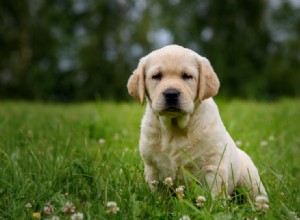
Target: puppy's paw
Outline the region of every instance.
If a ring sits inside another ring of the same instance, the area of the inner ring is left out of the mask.
[[[149,182],[148,183],[148,184],[152,192],[155,191],[156,188],[158,187],[159,183],[157,180],[153,180]]]
[[[255,199],[255,206],[256,210],[261,212],[266,213],[269,209],[269,201],[267,197],[262,195],[258,196]]]

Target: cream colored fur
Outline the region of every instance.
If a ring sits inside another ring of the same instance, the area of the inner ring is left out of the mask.
[[[140,145],[140,151],[145,167],[145,178],[151,188],[153,180],[160,181],[168,177],[179,183],[183,181],[183,170],[187,170],[201,181],[206,182],[211,188],[212,197],[219,196],[222,191],[232,195],[237,186],[246,186],[249,190],[249,194],[252,199],[259,195],[267,195],[256,168],[249,156],[237,147],[224,126],[220,117],[217,106],[211,97],[217,94],[219,87],[219,81],[209,61],[191,50],[175,45],[171,45],[155,51],[140,60],[138,67],[131,76],[128,82],[128,89],[130,94],[143,103],[146,96],[147,104],[141,127]],[[169,89],[175,89],[180,93],[179,100],[179,111],[167,111],[164,92]],[[160,75],[160,80],[156,77]]]

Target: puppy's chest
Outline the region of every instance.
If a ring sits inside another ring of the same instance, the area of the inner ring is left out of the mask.
[[[188,136],[183,135],[171,136],[166,135],[161,138],[160,142],[160,146],[157,146],[155,151],[156,151],[152,158],[157,168],[162,172],[167,172],[161,175],[168,175],[168,172],[173,173],[177,173],[179,167],[186,167],[192,165],[193,161],[197,157],[195,150],[196,147],[189,140]]]
[[[180,152],[184,149],[188,148],[190,144],[188,137],[189,136],[184,135],[180,136],[171,136],[165,135],[161,137],[160,143],[160,147],[161,153],[164,153],[168,155],[168,157],[171,157]]]

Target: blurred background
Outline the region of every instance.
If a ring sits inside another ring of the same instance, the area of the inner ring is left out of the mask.
[[[130,100],[126,87],[128,77],[137,65],[139,58],[162,46],[175,43],[192,49],[210,60],[221,81],[219,96],[271,100],[275,100],[282,97],[300,97],[300,0],[172,0],[159,1],[149,0],[1,0],[0,7],[0,99],[13,99],[68,102],[99,99]]]

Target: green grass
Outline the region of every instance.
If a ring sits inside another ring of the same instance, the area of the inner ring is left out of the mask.
[[[84,213],[84,219],[178,219],[184,215],[188,215],[193,219],[255,219],[295,219],[294,212],[300,215],[300,100],[284,100],[273,103],[261,103],[250,101],[233,101],[217,100],[223,120],[232,137],[241,143],[240,147],[250,155],[258,167],[262,178],[270,197],[270,211],[265,214],[256,211],[250,202],[241,205],[226,201],[211,201],[205,191],[199,185],[185,189],[186,199],[178,199],[167,192],[151,193],[143,177],[143,165],[138,150],[139,128],[144,108],[137,104],[102,102],[64,105],[18,102],[0,102],[0,219],[32,219],[33,212],[43,212],[45,204],[51,204],[55,210],[48,216],[42,214],[42,219],[58,216],[62,219],[71,219],[61,211],[67,202],[73,202],[77,212]],[[106,214],[108,201],[116,201],[120,210],[117,214],[110,215]],[[198,195],[206,196],[207,200],[203,208],[197,209],[193,202]],[[30,209],[24,206],[29,203],[33,206]],[[100,137],[106,143],[99,144]]]

